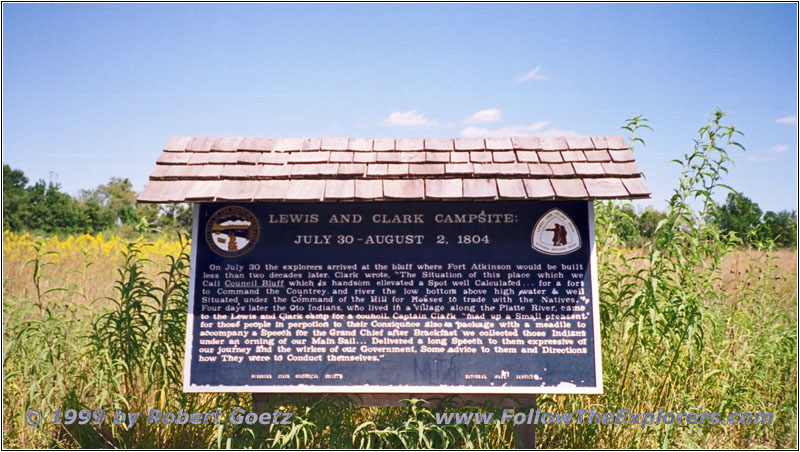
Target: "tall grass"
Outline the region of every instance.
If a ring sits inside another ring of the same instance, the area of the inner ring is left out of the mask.
[[[292,411],[291,425],[145,425],[141,419],[130,429],[107,420],[99,425],[49,425],[48,415],[57,409],[82,408],[145,413],[153,408],[169,411],[209,412],[219,409],[227,415],[236,408],[253,409],[251,394],[184,394],[181,383],[188,289],[189,247],[187,237],[127,240],[91,236],[45,239],[7,233],[4,237],[3,269],[3,415],[4,447],[298,448],[513,448],[518,433],[513,425],[436,425],[434,413],[441,410],[489,412],[500,418],[503,404],[465,404],[456,396],[428,402],[408,397],[402,407],[358,408],[345,396],[329,395],[315,398],[287,395],[268,399],[261,411]],[[596,202],[596,214],[605,394],[598,396],[541,396],[539,409],[564,413],[575,409],[689,412],[774,412],[773,425],[654,425],[643,428],[625,425],[537,425],[537,446],[546,448],[797,447],[797,333],[796,252],[742,249],[737,237],[721,235],[709,221],[715,213],[711,197],[720,188],[738,132],[724,123],[724,114],[717,112],[698,134],[693,151],[677,161],[682,171],[665,219],[658,226],[653,239],[634,249],[625,248],[616,231],[630,219],[619,202]],[[649,129],[644,119],[636,116],[623,126],[631,133],[631,144],[645,144],[640,134]],[[36,428],[25,426],[22,415],[32,407],[45,414],[45,421]]]

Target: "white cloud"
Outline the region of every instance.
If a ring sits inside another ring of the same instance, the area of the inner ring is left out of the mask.
[[[493,108],[489,109],[485,109],[477,112],[473,114],[464,120],[464,124],[474,124],[493,123],[501,121],[503,119],[501,110],[497,108]]]
[[[518,83],[522,83],[527,81],[536,80],[548,80],[549,77],[541,74],[541,67],[537,67],[531,70],[525,74],[516,78],[515,81]]]
[[[428,119],[422,114],[415,109],[404,112],[393,112],[386,118],[381,121],[383,125],[395,127],[429,127],[439,125],[438,121]]]
[[[798,123],[798,119],[796,115],[790,115],[792,116],[788,116],[780,118],[776,120],[776,123],[785,124],[792,124],[796,125]]]
[[[788,146],[786,145],[781,144],[770,147],[768,150],[771,152],[778,153],[784,152],[788,150]]]
[[[528,125],[513,125],[507,126],[497,129],[490,129],[472,126],[464,129],[460,132],[462,137],[491,137],[522,136],[541,136],[545,137],[558,136],[579,136],[577,132],[569,130],[563,130],[554,128],[544,129],[549,123],[548,121],[541,121]]]
[[[779,159],[777,157],[757,156],[748,156],[747,160],[751,161],[760,162],[771,161],[775,161]]]

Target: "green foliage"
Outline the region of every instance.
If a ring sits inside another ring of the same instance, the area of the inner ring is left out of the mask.
[[[537,425],[537,446],[544,448],[797,448],[797,296],[790,272],[780,271],[762,239],[753,245],[759,249],[740,251],[724,270],[721,262],[739,242],[739,234],[727,234],[719,228],[720,210],[711,200],[724,174],[737,130],[723,123],[724,114],[720,111],[701,129],[693,151],[677,161],[683,171],[666,213],[649,209],[637,215],[630,202],[595,202],[604,384],[604,395],[551,395],[538,397],[539,408],[551,412],[569,412],[575,409],[691,412],[774,412],[773,425],[728,426],[696,425],[635,427],[624,425]],[[490,413],[500,419],[504,405],[463,403],[457,396],[438,400],[405,399],[403,407],[357,408],[346,396],[326,394],[311,398],[290,394],[268,400],[257,411],[292,411],[291,425],[253,425],[161,426],[138,423],[131,429],[110,424],[24,426],[22,417],[27,409],[104,408],[108,414],[116,409],[146,413],[151,408],[197,412],[253,410],[250,394],[183,393],[181,376],[187,311],[189,260],[186,236],[181,251],[155,273],[152,263],[141,256],[149,241],[144,237],[131,241],[122,257],[112,292],[101,299],[87,300],[85,272],[93,262],[87,253],[82,269],[75,268],[84,286],[61,286],[48,275],[59,255],[36,246],[24,269],[31,271],[28,294],[3,294],[4,447],[76,448],[512,448],[519,433],[511,424],[438,425],[433,414],[444,411]],[[140,223],[167,227],[191,220],[190,209],[178,205],[172,207],[140,206],[135,210]],[[768,237],[795,237],[796,215],[792,212],[766,213],[759,228]],[[28,196],[24,174],[4,168],[4,194]],[[645,144],[634,132],[646,128],[644,118],[634,117],[625,124],[637,144]],[[82,201],[105,208],[99,199]],[[630,250],[631,241],[642,245]]]

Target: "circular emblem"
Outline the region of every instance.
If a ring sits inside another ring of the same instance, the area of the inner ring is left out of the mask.
[[[533,249],[545,254],[556,255],[561,255],[570,253],[580,248],[581,244],[580,235],[577,228],[571,219],[562,211],[556,208],[553,208],[543,215],[537,222],[534,227],[532,232],[531,245]]]
[[[210,217],[206,225],[205,232],[206,241],[209,247],[215,254],[229,258],[237,257],[247,254],[254,246],[259,236],[260,229],[258,221],[253,213],[247,209],[237,206],[229,206],[219,210]]]

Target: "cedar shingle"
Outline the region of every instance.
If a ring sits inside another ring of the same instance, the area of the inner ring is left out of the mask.
[[[376,162],[377,157],[378,153],[376,152],[355,152],[353,158],[353,163],[367,163]]]
[[[607,136],[606,138],[608,149],[613,150],[628,150],[629,147],[625,140],[620,136]]]
[[[397,152],[400,156],[400,162],[406,163],[425,162],[425,152]]]
[[[435,138],[431,139],[424,139],[424,149],[427,151],[453,151],[454,149],[453,139]]]
[[[578,179],[551,179],[550,181],[553,187],[556,196],[566,198],[585,198],[588,196],[582,180]]]
[[[436,175],[445,174],[445,164],[411,164],[409,168],[409,175]]]
[[[468,152],[452,152],[450,155],[450,162],[453,163],[468,163],[470,160],[470,153]]]
[[[383,198],[383,181],[379,179],[373,180],[357,179],[355,182],[355,197],[361,199],[379,199]]]
[[[574,162],[573,166],[577,175],[594,176],[602,176],[606,174],[601,163],[590,163]]]
[[[573,164],[569,163],[563,163],[559,164],[549,164],[550,168],[554,177],[565,177],[574,176],[575,172],[573,168]]]
[[[499,197],[501,198],[524,199],[526,196],[524,185],[521,179],[497,179],[497,185]]]
[[[395,151],[395,140],[388,138],[378,138],[374,139],[373,148],[374,151]]]
[[[375,161],[379,163],[397,163],[401,161],[400,157],[402,153],[393,151],[391,152],[375,152],[376,159]]]
[[[186,154],[190,156],[188,163],[190,165],[196,165],[194,164],[201,165],[208,164],[210,156],[208,152],[203,152],[191,153],[187,152]]]
[[[445,167],[446,174],[474,174],[474,169],[473,164],[469,163],[453,163],[449,164],[446,164]]]
[[[595,149],[600,150],[604,150],[608,149],[608,144],[605,136],[592,136],[591,139],[593,143]]]
[[[400,164],[396,163],[388,164],[387,171],[387,176],[395,176],[404,177],[409,175],[409,164],[405,163]]]
[[[455,138],[454,141],[455,151],[484,151],[485,149],[484,138]]]
[[[563,162],[563,160],[560,152],[544,151],[540,151],[542,152],[538,152],[538,157],[540,162],[545,163],[559,163]]]
[[[618,176],[632,176],[639,175],[641,172],[636,163],[635,162],[619,163],[610,162],[608,163],[602,163],[605,174],[609,175]]]
[[[550,177],[553,173],[550,165],[545,164],[528,163],[529,173],[533,176],[543,176]]]
[[[424,179],[387,179],[383,181],[383,194],[386,198],[405,199],[423,199],[425,194]]]
[[[620,179],[612,178],[597,178],[593,179],[589,178],[584,180],[584,184],[590,197],[597,198],[613,198],[624,197],[628,195],[628,193]]]
[[[568,136],[565,137],[567,145],[570,150],[590,150],[595,148],[592,141],[589,137],[583,136]]]
[[[301,149],[301,151],[306,152],[316,152],[321,150],[321,138],[306,138],[303,142]]]
[[[485,139],[485,145],[487,150],[498,151],[509,151],[515,149],[510,138],[504,138],[492,137]]]
[[[516,151],[517,155],[518,162],[530,162],[535,163],[539,162],[538,156],[536,151]]]
[[[180,152],[184,151],[189,143],[192,139],[192,137],[182,136],[172,136],[163,150],[169,152]]]
[[[450,158],[451,152],[426,152],[425,161],[427,162],[450,163]]]
[[[238,151],[236,155],[237,155],[237,163],[244,164],[256,164],[259,160],[262,154],[261,152]]]
[[[582,162],[588,160],[582,151],[562,151],[561,153],[562,157],[565,162]]]
[[[223,165],[202,165],[200,174],[197,178],[204,179],[219,179],[222,173],[223,169]]]
[[[290,154],[285,152],[265,152],[260,154],[258,162],[260,164],[283,165],[288,161]]]
[[[165,164],[169,165],[176,164],[181,164],[179,165],[187,164],[189,160],[193,154],[185,152],[162,152],[156,162],[158,164]]]
[[[211,149],[212,151],[227,152],[236,152],[242,139],[241,137],[220,137],[215,139],[212,145]]]
[[[367,164],[340,164],[338,172],[339,175],[360,176],[364,176],[367,168]]]
[[[542,137],[541,140],[542,146],[542,150],[547,151],[559,151],[568,149],[566,139],[563,137]]]
[[[186,151],[197,152],[208,152],[210,151],[214,141],[214,137],[193,137],[186,147]]]
[[[463,192],[465,198],[497,198],[497,188],[495,179],[463,179]]]
[[[234,152],[219,152],[213,151],[208,153],[208,163],[215,164],[233,164],[238,162],[238,155]]]
[[[284,199],[289,186],[289,180],[258,180],[258,189],[254,198],[256,200],[282,200]]]
[[[289,166],[285,165],[261,165],[255,167],[258,168],[258,177],[263,178],[281,178],[288,177],[289,173]]]
[[[609,150],[609,155],[610,153],[611,159],[615,162],[629,162],[634,161],[633,154],[628,150]]]
[[[188,189],[195,181],[157,181],[149,180],[137,200],[141,202],[154,202],[158,203],[167,202],[182,202],[185,198],[185,194]]]
[[[584,151],[587,161],[592,162],[607,162],[611,160],[610,155],[607,150],[597,150],[593,151]]]
[[[499,163],[508,163],[516,161],[516,157],[514,151],[496,151],[492,153],[494,162]]]
[[[244,137],[239,143],[238,147],[240,151],[247,151],[268,152],[273,150],[276,144],[276,140],[274,138],[260,137]]]
[[[229,178],[236,179],[246,179],[255,178],[259,173],[259,169],[252,165],[225,164],[220,173],[220,178],[225,179]]]
[[[425,182],[425,193],[427,198],[436,198],[440,199],[457,198],[461,198],[463,192],[461,179],[427,179]]]
[[[289,163],[317,163],[328,162],[330,155],[330,151],[305,151],[301,152],[292,152],[289,156]]]
[[[285,197],[286,200],[322,200],[324,196],[325,180],[321,179],[297,179],[288,181],[288,188]]]
[[[350,163],[353,159],[353,151],[347,151],[345,152],[331,152],[330,157],[330,162]]]
[[[490,163],[473,163],[473,170],[474,174],[483,176],[488,175],[496,175],[500,173],[498,164]]]
[[[372,139],[354,138],[350,138],[348,142],[348,150],[352,151],[363,152],[372,152],[373,141]]]
[[[170,166],[171,165],[163,165],[157,164],[155,168],[151,173],[150,178],[155,179],[163,179],[167,177],[168,170]]]
[[[555,193],[549,179],[523,179],[528,198],[537,199],[550,199],[554,197]]]
[[[355,181],[348,179],[330,179],[326,181],[325,190],[325,198],[334,199],[353,199],[355,196]]]
[[[301,138],[280,138],[276,140],[274,146],[273,151],[278,152],[291,152],[303,150],[302,149],[305,139]]]
[[[344,151],[348,149],[349,138],[343,137],[326,137],[321,139],[321,150],[338,151]]]
[[[372,163],[367,166],[367,176],[384,176],[388,175],[388,164],[384,163]]]
[[[170,165],[167,170],[166,177],[168,179],[196,179],[200,176],[203,166],[197,165]]]
[[[290,166],[290,174],[292,178],[299,176],[310,176],[319,175],[323,164],[317,163],[313,163],[309,164],[297,164]]]
[[[417,151],[424,150],[424,140],[421,138],[398,138],[395,142],[395,151]]]
[[[528,164],[522,163],[503,163],[501,164],[497,164],[497,167],[500,173],[504,175],[530,175]]]
[[[646,185],[644,180],[641,176],[637,178],[630,178],[622,179],[623,184],[631,196],[640,197],[644,196],[649,197],[651,193]]]
[[[484,151],[474,151],[470,153],[470,161],[474,163],[491,163],[493,160],[492,152]]]
[[[221,181],[217,180],[202,180],[200,181],[195,181],[187,190],[185,194],[185,200],[190,201],[214,201],[220,190],[221,185]]]
[[[542,145],[540,137],[512,137],[512,143],[515,150],[531,151],[542,150]]]
[[[220,201],[251,201],[256,197],[258,190],[258,181],[253,180],[237,181],[227,180],[229,181],[220,181],[219,191],[216,195],[216,199]]]

